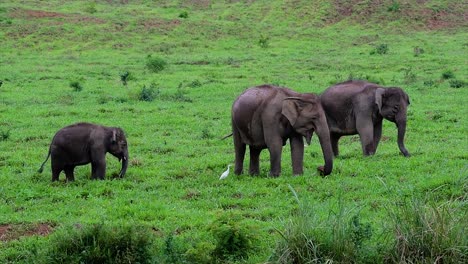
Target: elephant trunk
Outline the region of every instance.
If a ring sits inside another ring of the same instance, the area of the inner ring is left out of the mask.
[[[122,157],[122,167],[120,172],[119,175],[120,178],[123,178],[126,173],[126,171],[128,167],[129,158],[128,151],[125,151]]]
[[[397,137],[398,146],[401,152],[405,157],[409,157],[411,155],[405,147],[404,142],[404,138],[406,130],[406,117],[404,117],[396,120],[396,125],[398,129],[398,139]]]
[[[316,130],[316,133],[319,138],[319,140],[324,158],[325,164],[322,171],[324,176],[328,175],[332,172],[333,166],[333,153],[331,145],[330,135],[326,119],[321,123],[325,123],[319,126],[319,129]]]

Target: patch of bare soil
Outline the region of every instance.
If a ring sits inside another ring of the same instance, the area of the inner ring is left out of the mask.
[[[84,16],[79,14],[69,14],[63,13],[53,12],[38,10],[32,10],[26,9],[16,8],[9,12],[9,16],[13,18],[19,18],[29,20],[37,19],[54,18],[63,18],[67,22],[71,22],[75,23],[80,22],[85,23],[102,24],[106,22],[105,20],[99,18],[93,17]]]
[[[8,224],[0,225],[0,241],[6,242],[28,236],[46,236],[53,231],[53,225],[48,223],[39,223],[35,224]]]

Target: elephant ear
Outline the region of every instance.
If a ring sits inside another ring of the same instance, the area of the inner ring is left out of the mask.
[[[300,105],[301,99],[299,98],[291,97],[283,100],[282,107],[282,113],[289,121],[293,127],[296,122],[300,111]]]
[[[378,107],[380,115],[382,111],[382,97],[383,97],[385,93],[385,89],[383,88],[377,88],[375,94],[375,103]]]

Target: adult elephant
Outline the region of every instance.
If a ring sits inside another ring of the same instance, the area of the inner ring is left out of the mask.
[[[359,134],[364,155],[374,155],[381,138],[382,130],[382,122],[384,118],[395,123],[398,129],[398,145],[401,152],[404,156],[409,157],[410,155],[404,144],[404,138],[406,130],[407,120],[407,109],[410,102],[409,97],[401,88],[395,87],[383,87],[376,84],[358,80],[353,80],[334,85],[325,90],[320,96],[322,104],[326,114],[329,127],[332,147],[335,156],[339,155],[338,142],[341,136]]]
[[[49,148],[48,156],[39,169],[39,173],[41,173],[47,160],[51,157],[52,177],[52,181],[58,181],[60,172],[64,171],[68,181],[74,181],[74,169],[76,166],[91,163],[92,171],[91,179],[104,179],[106,171],[106,153],[110,153],[122,161],[122,167],[118,177],[123,177],[127,171],[129,157],[128,152],[127,142],[123,129],[116,127],[109,127],[88,123],[77,123],[61,129],[56,133]]]
[[[319,167],[323,175],[331,174],[333,164],[333,157],[326,118],[318,96],[313,94],[301,94],[286,88],[269,85],[263,85],[250,88],[243,92],[234,102],[232,108],[232,126],[235,151],[235,175],[243,174],[243,164],[246,148],[249,144],[250,156],[249,174],[254,175],[259,174],[259,157],[262,150],[267,148],[270,153],[270,175],[276,177],[280,175],[281,169],[281,160],[282,148],[289,138],[291,150],[293,174],[298,175],[303,173],[303,163],[304,147],[303,136],[309,144],[314,130],[318,135],[326,165]]]

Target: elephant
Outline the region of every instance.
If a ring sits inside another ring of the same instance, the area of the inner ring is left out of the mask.
[[[398,145],[401,152],[405,157],[411,156],[404,144],[404,138],[406,130],[407,120],[407,109],[410,104],[409,96],[399,87],[383,87],[377,84],[361,80],[351,80],[331,86],[324,91],[320,96],[323,108],[327,117],[330,133],[331,143],[335,157],[339,155],[338,142],[341,136],[359,134],[364,156],[374,155],[381,138],[382,130],[382,120],[386,119],[396,124],[398,131]]]
[[[296,92],[288,88],[269,85],[261,85],[249,88],[236,98],[232,106],[232,132],[235,150],[235,164],[234,172],[237,176],[243,173],[243,163],[247,145],[249,145],[250,157],[249,175],[259,175],[259,157],[262,150],[268,148],[270,155],[270,176],[277,177],[281,174],[281,160],[282,148],[289,138],[290,143],[293,175],[303,175],[304,136],[309,145],[314,131],[317,133],[322,149],[325,165],[318,168],[323,175],[329,175],[333,167],[333,157],[326,117],[318,96],[314,94]]]
[[[59,174],[63,171],[65,172],[67,181],[74,181],[74,167],[91,163],[92,171],[91,179],[104,179],[106,171],[106,153],[110,153],[121,161],[122,159],[122,166],[119,175],[121,178],[125,175],[128,165],[129,156],[127,142],[124,132],[121,128],[115,127],[108,127],[96,124],[86,123],[77,123],[65,127],[59,130],[52,139],[46,159],[42,164],[38,172],[42,173],[45,164],[51,156],[52,181],[59,181]]]

